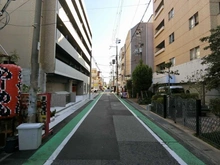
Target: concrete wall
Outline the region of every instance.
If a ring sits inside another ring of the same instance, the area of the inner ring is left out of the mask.
[[[22,2],[16,1],[12,1],[7,9],[7,12],[10,13],[10,20],[9,24],[15,25],[17,26],[12,26],[8,25],[4,28],[0,30],[1,41],[0,45],[1,44],[8,53],[9,54],[15,50],[19,56],[18,65],[22,66],[22,68],[25,68],[30,69],[31,64],[30,61],[32,46],[32,41],[34,26],[35,3],[37,1],[29,1],[24,5],[20,6]],[[1,10],[4,4],[5,3],[0,3],[0,8]]]
[[[57,107],[55,106],[60,107],[65,107],[67,102],[66,101],[66,94],[56,94],[54,92],[51,96],[51,107]]]
[[[51,107],[65,107],[66,105],[67,104],[71,102],[76,102],[76,93],[74,92],[69,93],[64,91],[65,92],[52,93],[51,96]]]

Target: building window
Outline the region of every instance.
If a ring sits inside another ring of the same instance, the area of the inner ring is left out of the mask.
[[[163,41],[158,45],[156,47],[156,52],[157,52],[165,48],[165,41]]]
[[[162,20],[158,26],[157,26],[155,30],[155,34],[157,34],[165,25],[164,24],[164,20]]]
[[[155,11],[155,19],[157,17],[162,10],[164,6],[164,0],[161,0],[160,4],[158,6]]]
[[[196,47],[190,50],[190,60],[192,60],[200,58],[200,51],[199,47],[200,46]]]
[[[156,66],[156,70],[158,71],[165,70],[165,62],[164,62],[162,63],[161,63]]]
[[[168,20],[172,19],[174,16],[174,9],[172,8],[168,14]]]
[[[219,12],[220,14],[220,1],[218,4]]]
[[[169,35],[169,42],[170,44],[174,42],[174,33],[173,33]]]
[[[191,29],[195,27],[195,26],[199,24],[198,13],[198,12],[194,14],[189,20],[189,29]]]
[[[172,64],[172,66],[175,66],[175,57],[174,57],[170,59],[170,61]]]

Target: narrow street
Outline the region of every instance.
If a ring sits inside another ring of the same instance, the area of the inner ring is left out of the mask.
[[[124,164],[147,164],[145,163],[154,164],[178,164],[172,157],[141,124],[126,108],[114,95],[110,94],[104,94],[84,121],[76,132],[70,139],[55,160],[53,164]]]
[[[32,155],[26,162],[25,164],[48,164],[59,165],[57,164],[96,165],[110,165],[114,164],[118,165],[155,164],[205,164],[188,151],[172,138],[143,115],[137,111],[122,99],[111,93],[105,93],[98,96],[67,124],[52,138]],[[163,139],[161,140],[154,132],[150,130],[146,123],[156,131]],[[171,144],[172,150],[165,144]],[[178,155],[176,154],[174,148],[178,153]]]

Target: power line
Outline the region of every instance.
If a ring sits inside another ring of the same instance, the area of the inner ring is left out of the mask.
[[[96,10],[109,9],[114,9],[119,7],[113,6],[111,7],[107,7],[93,8],[87,8],[87,10]],[[122,6],[122,8],[131,7],[138,6],[142,5],[143,6],[147,4],[141,4],[139,5],[126,5]]]
[[[130,27],[132,24],[134,19],[137,12],[137,10],[139,6],[140,0],[139,1],[135,11],[134,16],[131,22]]]
[[[19,6],[9,13],[10,14],[11,14],[17,10],[24,5],[30,1],[31,0],[27,0],[27,1],[23,3]]]
[[[120,26],[121,13],[122,13],[123,0],[121,0],[120,2],[119,0],[118,10],[116,14],[115,22],[114,27],[116,28],[113,29],[112,38],[112,42],[114,42],[116,37],[117,33],[119,30],[118,30]]]
[[[1,28],[0,26],[0,31],[2,29],[7,25],[8,25],[10,18],[10,14],[17,10],[28,2],[31,0],[29,0],[23,3],[19,6],[9,13],[6,11],[5,10],[6,15],[2,18],[0,19],[0,23],[4,24]],[[5,19],[5,22],[2,21]]]
[[[134,32],[128,45],[127,47],[126,45],[126,49],[125,52],[126,52],[131,44],[132,41],[136,33],[136,32],[138,29],[143,20],[144,17],[150,5],[151,1],[152,0],[149,0],[148,4],[147,5],[146,10],[145,10],[143,15],[135,30],[135,32]]]

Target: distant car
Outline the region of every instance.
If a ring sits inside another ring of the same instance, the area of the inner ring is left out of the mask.
[[[96,89],[92,89],[91,92],[97,93],[99,91]]]

